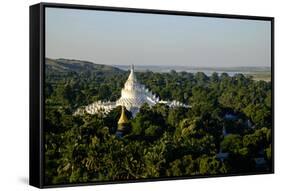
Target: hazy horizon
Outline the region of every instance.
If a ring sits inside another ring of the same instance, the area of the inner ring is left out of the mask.
[[[71,9],[53,8],[46,8],[46,57],[54,59],[60,58],[81,60],[93,62],[98,64],[113,65],[130,65],[132,64],[142,66],[171,66],[204,67],[271,67],[271,26],[269,21],[264,21],[233,19],[199,17],[132,13],[101,11]]]

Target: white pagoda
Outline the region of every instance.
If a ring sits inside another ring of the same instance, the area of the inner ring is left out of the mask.
[[[87,106],[79,108],[74,114],[75,115],[80,115],[86,113],[92,114],[101,113],[105,114],[109,113],[112,109],[118,106],[122,106],[126,107],[127,110],[131,112],[133,117],[136,115],[140,108],[144,103],[146,103],[150,106],[152,106],[158,103],[162,103],[167,105],[170,107],[191,107],[177,101],[165,101],[161,100],[154,94],[150,91],[143,85],[137,82],[137,80],[134,71],[134,67],[132,64],[130,74],[121,91],[121,97],[115,102],[100,102],[102,101],[95,102]]]

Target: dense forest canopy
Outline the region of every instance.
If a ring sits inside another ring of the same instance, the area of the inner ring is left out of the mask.
[[[157,73],[148,71],[136,73],[138,80],[163,100],[176,100],[192,106],[192,108],[170,108],[162,104],[157,104],[152,107],[144,104],[135,118],[130,119],[131,132],[121,138],[116,137],[117,122],[120,116],[121,107],[114,108],[107,116],[97,114],[93,115],[74,116],[73,113],[78,107],[87,105],[95,101],[102,100],[116,101],[120,96],[120,92],[129,73],[112,67],[62,59],[56,60],[48,59],[46,64],[45,97],[45,184],[56,184],[86,182],[105,181],[177,176],[216,175],[239,173],[249,173],[272,172],[272,164],[271,148],[272,140],[271,82],[256,81],[241,74],[230,76],[226,73],[220,75],[213,73],[210,77],[201,72],[195,74],[184,72]],[[227,157],[219,157],[222,153]]]

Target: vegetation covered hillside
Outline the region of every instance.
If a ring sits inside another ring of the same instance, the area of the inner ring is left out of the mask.
[[[256,81],[241,74],[230,77],[225,73],[221,75],[214,73],[209,77],[202,73],[193,74],[184,72],[155,73],[149,72],[136,73],[138,80],[164,100],[176,100],[192,106],[192,108],[169,108],[163,104],[158,104],[151,108],[147,105],[143,105],[136,117],[130,120],[131,132],[122,138],[116,137],[115,133],[121,112],[120,106],[113,110],[105,117],[101,115],[95,115],[73,116],[73,112],[80,106],[86,105],[98,100],[117,100],[120,96],[120,92],[129,73],[112,67],[92,64],[87,62],[63,60],[52,60],[48,59],[46,65],[45,96],[45,184],[55,184],[138,179],[161,177],[207,175],[217,175],[239,173],[264,173],[272,171],[272,164],[271,147],[272,141],[271,82]]]

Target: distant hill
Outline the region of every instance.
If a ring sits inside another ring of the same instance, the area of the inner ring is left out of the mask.
[[[118,68],[111,66],[93,63],[91,62],[78,60],[68,59],[54,59],[46,58],[46,71],[49,72],[65,73],[72,72],[82,73],[87,72],[115,72],[119,73],[124,72],[124,71]]]

